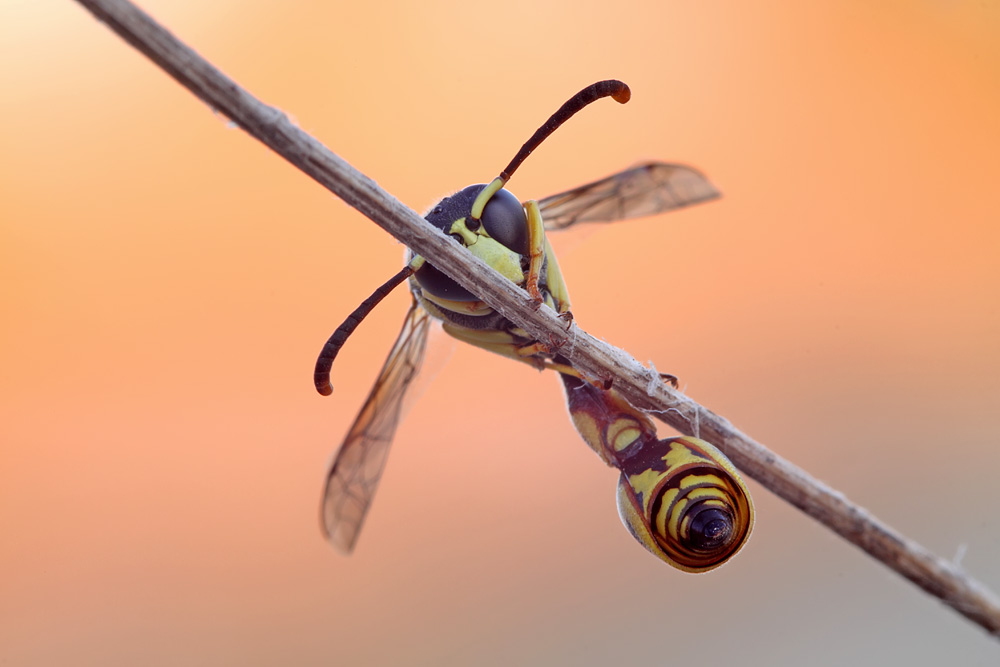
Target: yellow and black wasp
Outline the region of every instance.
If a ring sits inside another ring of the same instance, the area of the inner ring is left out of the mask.
[[[584,439],[604,461],[622,471],[618,500],[622,520],[640,543],[663,560],[686,571],[705,571],[727,560],[746,540],[753,520],[752,505],[738,474],[725,457],[708,443],[688,437],[658,441],[653,423],[612,389],[597,386],[546,345],[539,342],[417,254],[410,252],[406,266],[365,300],[330,337],[317,360],[314,379],[318,392],[330,395],[329,373],[335,356],[364,317],[396,286],[408,278],[413,299],[400,333],[370,393],[329,469],[322,504],[322,527],[329,541],[347,553],[353,549],[379,480],[400,416],[404,394],[421,367],[431,318],[441,321],[444,330],[455,338],[542,369],[551,368],[562,375],[571,417]],[[680,164],[648,163],[537,201],[521,202],[503,187],[526,157],[563,122],[592,102],[608,96],[623,104],[630,99],[630,89],[619,80],[597,82],[572,97],[535,132],[496,179],[488,184],[471,185],[439,201],[424,217],[527,292],[535,301],[569,317],[570,302],[567,287],[545,233],[583,222],[609,222],[656,214],[717,198],[719,193],[699,171]]]

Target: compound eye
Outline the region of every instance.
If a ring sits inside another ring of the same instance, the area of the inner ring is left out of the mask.
[[[469,302],[479,300],[476,296],[432,265],[425,263],[415,274],[416,279],[424,290],[433,296],[454,301]]]
[[[527,220],[523,207],[516,197],[505,189],[500,189],[491,198],[485,207],[481,219],[482,224],[489,236],[520,255],[529,255],[529,237]]]

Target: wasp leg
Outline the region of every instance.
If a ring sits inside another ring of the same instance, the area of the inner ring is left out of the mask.
[[[556,257],[546,237],[545,240],[545,253],[547,261],[546,266],[546,281],[548,290],[556,304],[555,310],[561,315],[566,316],[572,319],[570,312],[570,299],[567,287]]]
[[[549,335],[549,341],[546,343],[538,340],[516,347],[518,356],[540,356],[544,358],[553,358],[566,343],[565,341],[560,341],[554,335]]]
[[[545,357],[553,355],[553,347],[540,342],[536,341],[535,342],[520,346],[514,346],[513,348],[518,357],[524,357],[541,356]]]
[[[611,381],[607,380],[601,381],[585,375],[571,365],[541,357],[532,357],[533,354],[549,354],[547,346],[538,342],[527,345],[513,348],[521,359],[531,359],[542,369],[553,370],[562,374],[571,376],[599,388],[607,390],[611,388]]]
[[[549,359],[544,357],[552,354],[551,347],[539,342],[529,344],[513,348],[520,359],[532,359],[540,369],[549,369],[578,379],[600,389],[607,390],[611,389],[613,382],[613,378],[601,379],[589,377],[569,364]],[[546,355],[542,357],[532,356],[537,354]]]
[[[670,384],[676,389],[678,386],[679,381],[676,375],[665,373],[658,373],[661,380]]]
[[[514,360],[520,361],[540,370],[550,369],[577,378],[601,389],[607,389],[611,386],[608,380],[599,380],[586,376],[568,364],[554,361],[549,358],[552,353],[550,347],[540,342],[533,342],[525,344],[519,344],[514,336],[506,332],[501,331],[475,330],[445,322],[442,326],[446,333],[461,341]]]
[[[539,285],[543,261],[548,253],[550,260],[554,256],[547,242],[545,235],[543,219],[536,201],[531,200],[525,203],[528,224],[529,254],[530,261],[525,287],[532,299],[540,306],[543,300]]]
[[[554,308],[559,314],[560,318],[566,322],[566,331],[570,330],[573,320],[573,316],[570,310],[570,299],[567,287],[555,254],[546,237],[545,241],[546,267],[546,285],[554,304]]]
[[[540,370],[545,369],[545,360],[536,356],[531,356],[534,352],[523,355],[518,353],[519,348],[523,347],[514,336],[507,332],[495,330],[478,330],[460,326],[449,322],[444,322],[441,327],[451,336],[465,343],[493,352],[502,356],[526,363]],[[526,347],[532,347],[532,343]]]

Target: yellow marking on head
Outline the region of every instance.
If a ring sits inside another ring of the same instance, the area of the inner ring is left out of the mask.
[[[478,240],[474,244],[467,246],[470,252],[481,259],[512,282],[521,285],[525,279],[520,262],[520,255],[504,246],[497,241],[487,236],[478,236]]]
[[[468,229],[465,218],[463,217],[453,222],[448,233],[458,235],[462,238],[463,244],[467,247],[473,246],[478,240],[479,236],[474,232]]]

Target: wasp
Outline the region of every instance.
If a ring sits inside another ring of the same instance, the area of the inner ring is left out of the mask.
[[[403,397],[422,366],[430,323],[435,320],[454,338],[539,368],[557,370],[565,380],[569,410],[583,438],[606,462],[624,471],[640,460],[650,479],[663,477],[664,466],[649,459],[649,452],[662,450],[650,420],[610,389],[595,387],[554,350],[535,339],[419,255],[408,250],[406,265],[362,302],[332,334],[318,357],[314,374],[315,387],[323,396],[332,393],[329,375],[335,357],[364,317],[397,286],[407,280],[413,298],[400,332],[369,395],[346,436],[328,472],[321,508],[323,534],[343,552],[351,553],[377,487],[400,416]],[[436,203],[424,218],[527,292],[535,302],[571,319],[567,286],[545,233],[587,222],[605,223],[665,212],[717,198],[719,193],[703,174],[688,166],[658,162],[646,163],[544,199],[520,201],[504,187],[521,163],[558,127],[589,104],[606,96],[625,104],[632,94],[621,81],[611,80],[591,84],[572,97],[537,130],[491,183],[468,186]],[[700,571],[696,566],[685,567],[658,546],[656,534],[690,530],[690,515],[685,526],[658,519],[633,501],[638,497],[649,501],[655,494],[642,485],[639,495],[632,493],[631,515],[622,510],[622,519],[641,543],[660,557],[687,570]],[[715,511],[695,526],[703,544],[735,541],[738,531],[725,527],[724,512]],[[620,453],[643,450],[639,458]],[[609,439],[608,428],[618,435]]]

